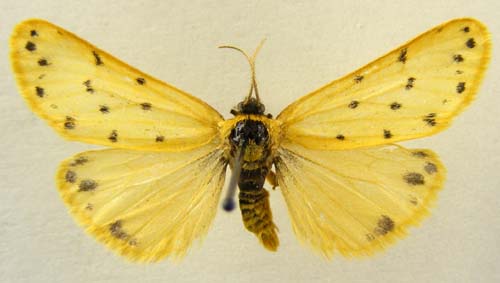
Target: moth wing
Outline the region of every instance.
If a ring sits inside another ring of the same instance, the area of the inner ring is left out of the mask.
[[[337,251],[346,256],[370,255],[374,252],[385,248],[397,239],[404,236],[408,227],[418,224],[428,213],[431,206],[443,184],[445,176],[445,169],[435,154],[428,150],[409,150],[395,145],[360,149],[333,151],[312,150],[295,144],[288,143],[279,148],[279,156],[276,162],[277,180],[285,199],[295,234],[302,243],[329,258]]]
[[[323,87],[291,104],[276,118],[281,121],[285,139],[312,149],[337,150],[379,145],[431,135],[445,129],[451,122],[474,98],[482,79],[490,57],[491,45],[489,34],[485,26],[473,19],[457,19],[436,27],[393,51],[352,73]]]
[[[10,57],[17,82],[23,96],[33,111],[47,121],[50,126],[67,139],[122,148],[144,150],[167,151],[191,149],[208,143],[218,135],[217,123],[223,120],[221,115],[207,104],[192,96],[131,67],[66,30],[42,20],[28,20],[16,26],[10,40]]]
[[[223,158],[223,150],[213,143],[190,151],[174,152],[144,152],[119,149],[112,149],[84,152],[65,160],[60,166],[57,177],[59,192],[74,218],[92,235],[111,249],[133,261],[157,261],[167,256],[178,258],[183,257],[195,240],[201,240],[208,230],[216,213],[220,193],[224,182],[226,162]]]

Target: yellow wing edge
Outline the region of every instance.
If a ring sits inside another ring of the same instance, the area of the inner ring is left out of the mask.
[[[333,81],[314,91],[300,98],[285,108],[275,119],[282,122],[284,127],[286,127],[287,121],[283,120],[283,116],[293,112],[294,108],[299,104],[334,84],[343,80],[347,80],[360,73],[365,69],[373,67],[377,61],[392,56],[400,50],[418,40],[428,34],[439,30],[450,24],[457,22],[472,22],[476,24],[480,27],[481,31],[485,36],[484,46],[485,50],[483,56],[480,61],[480,66],[478,72],[480,75],[476,77],[468,96],[458,108],[454,111],[450,117],[454,117],[460,113],[474,100],[483,79],[491,57],[491,35],[486,26],[481,22],[473,18],[457,18],[441,24],[422,34],[412,39],[366,65]],[[429,136],[437,133],[448,128],[452,123],[439,123],[429,134]],[[420,136],[409,136],[397,141],[411,140]],[[301,145],[307,147],[306,143]]]
[[[204,106],[218,116],[219,122],[224,120],[223,116],[211,106],[202,100],[183,91],[143,72],[117,58],[105,51],[95,46],[71,32],[64,29],[45,20],[33,18],[22,21],[15,26],[9,40],[9,55],[11,66],[19,91],[31,110],[44,120],[52,128],[61,136],[66,140],[82,142],[92,144],[99,144],[89,139],[73,137],[65,132],[46,114],[42,110],[38,108],[37,103],[30,97],[30,93],[26,85],[26,84],[18,74],[22,74],[22,68],[16,59],[17,59],[17,50],[14,49],[17,36],[26,26],[39,24],[48,26],[61,31],[66,35],[78,41],[99,53],[110,57],[123,67],[137,73],[139,75],[148,81],[154,82],[171,89],[179,94],[191,100]],[[213,139],[207,141],[207,144],[217,136],[217,132],[215,130]],[[162,149],[158,149],[157,151],[162,151]]]

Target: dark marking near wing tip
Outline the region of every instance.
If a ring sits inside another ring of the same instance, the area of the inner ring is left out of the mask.
[[[143,78],[137,78],[136,80],[138,84],[143,85],[146,83],[145,79]]]
[[[402,105],[401,104],[397,102],[392,102],[394,103],[390,104],[390,108],[393,110],[397,110],[400,109]]]
[[[419,185],[424,185],[425,183],[424,177],[422,174],[414,172],[412,172],[405,174],[403,177],[404,181],[410,185],[414,186]]]
[[[77,176],[75,172],[70,170],[68,170],[65,175],[65,181],[69,183],[75,183],[77,178]]]
[[[76,166],[82,165],[88,162],[88,158],[84,156],[80,156],[77,158],[71,163],[69,165],[73,167]]]
[[[163,142],[164,140],[164,136],[157,136],[155,140],[157,142]]]
[[[336,139],[339,140],[345,140],[345,136],[340,134],[336,136]]]
[[[86,88],[86,91],[89,93],[94,93],[94,90],[91,85],[92,82],[89,80],[87,80],[83,82],[83,84]]]
[[[103,61],[101,59],[99,55],[96,51],[92,51],[93,55],[95,59],[95,64],[98,65],[103,65]]]
[[[453,60],[458,63],[463,62],[464,60],[463,56],[460,54],[456,54],[453,56]]]
[[[353,102],[352,100],[348,106],[349,108],[354,109],[358,107],[359,103],[359,102],[354,100]]]
[[[398,59],[399,62],[405,63],[407,59],[407,48],[402,48],[404,49],[401,49]]]
[[[395,225],[394,221],[389,217],[385,215],[382,215],[380,219],[378,221],[377,226],[374,231],[376,234],[381,235],[385,235],[394,229]]]
[[[38,76],[38,79],[43,79],[45,76],[45,74],[40,74],[42,75]]]
[[[43,88],[38,86],[35,87],[36,93],[36,95],[40,97],[40,98],[44,97],[44,95],[45,93]]]
[[[357,83],[361,83],[361,82],[364,78],[364,76],[360,75],[356,75],[354,79],[355,82]]]
[[[93,205],[91,203],[87,203],[86,207],[84,208],[89,211],[93,210]]]
[[[69,116],[66,116],[66,120],[64,124],[64,128],[67,129],[74,129],[76,125],[75,120],[75,119]]]
[[[36,50],[36,46],[33,42],[29,41],[28,41],[25,46],[25,47],[28,51],[32,52]]]
[[[151,110],[152,105],[150,104],[152,103],[149,103],[145,102],[147,103],[142,103],[140,104],[142,109],[145,110]]]
[[[407,83],[405,87],[406,90],[411,90],[409,89],[413,88],[415,80],[417,80],[413,77],[409,77],[411,78],[408,78]]]
[[[463,32],[468,33],[470,30],[471,29],[467,26],[463,28],[462,31],[465,31]]]
[[[456,92],[460,94],[461,93],[465,91],[465,82],[459,82],[456,87]]]
[[[412,196],[409,201],[411,204],[416,206],[417,204],[418,206],[418,199],[416,197]]]
[[[428,161],[424,167],[424,169],[427,173],[432,175],[433,174],[437,172],[438,171],[437,166],[433,163],[429,162]]]
[[[100,105],[99,110],[100,112],[104,114],[107,114],[111,111],[109,111],[109,107],[105,105]]]
[[[98,183],[95,181],[91,179],[84,179],[86,180],[82,180],[79,185],[79,192],[85,191],[84,192],[90,191],[94,191],[98,186]]]
[[[117,142],[118,140],[118,134],[116,130],[113,130],[109,136],[108,139],[112,142]]]
[[[422,151],[414,151],[413,153],[412,151],[412,156],[418,157],[419,158],[423,158],[428,157],[428,154]]]
[[[47,59],[43,58],[39,59],[38,62],[39,66],[46,66],[50,65],[50,64]]]
[[[369,242],[371,242],[371,241],[375,240],[375,236],[373,234],[369,233],[367,235],[366,233],[366,237]]]
[[[123,230],[123,229],[121,220],[117,220],[117,221],[111,224],[110,223],[109,230],[112,236],[118,239],[125,240],[130,236]]]
[[[463,71],[461,70],[456,70],[456,74],[463,74]]]
[[[476,45],[476,43],[474,39],[472,38],[471,38],[467,40],[466,45],[469,48],[474,48]]]
[[[30,32],[30,36],[33,37],[38,37],[38,34],[36,30],[31,30]]]
[[[436,113],[431,113],[429,114],[424,117],[423,121],[427,123],[427,125],[431,126],[435,126],[437,123],[435,119],[436,115]]]
[[[385,139],[389,139],[392,138],[393,135],[392,134],[390,131],[391,130],[385,130],[384,128],[383,132],[384,130],[384,137]]]

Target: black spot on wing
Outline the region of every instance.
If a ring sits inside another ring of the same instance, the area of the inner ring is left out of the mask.
[[[412,186],[423,185],[425,184],[424,176],[422,174],[414,172],[409,172],[411,173],[408,173],[403,176],[403,180],[408,184]]]
[[[84,156],[80,156],[74,160],[73,161],[73,162],[68,165],[74,167],[77,166],[82,165],[88,162],[88,158]]]
[[[382,215],[380,219],[379,219],[377,223],[377,227],[374,229],[374,233],[378,235],[385,235],[394,229],[395,225],[394,221],[389,217],[385,215]]]
[[[137,78],[136,80],[139,85],[144,85],[146,82],[147,81],[143,78]]]
[[[40,98],[44,97],[45,93],[44,89],[41,87],[37,86],[35,87],[36,95],[39,96]]]
[[[390,108],[393,110],[397,110],[401,108],[402,106],[401,104],[397,102],[394,102],[390,104]]]
[[[69,183],[75,183],[77,178],[77,174],[73,171],[72,170],[68,170],[65,175],[65,181]]]
[[[428,154],[422,151],[414,151],[413,153],[412,151],[412,156],[414,156],[418,158],[423,158],[428,157]]]
[[[384,139],[388,139],[392,138],[393,135],[392,134],[390,130],[388,130],[384,129],[383,132]]]
[[[398,61],[403,63],[404,64],[406,62],[407,58],[407,48],[403,48],[403,50],[402,48],[398,57]]]
[[[105,105],[100,105],[99,107],[99,111],[103,114],[108,114],[110,111],[109,107]]]
[[[116,130],[112,130],[111,134],[108,137],[108,139],[112,142],[117,142],[118,140],[118,134]]]
[[[341,134],[340,134],[336,136],[336,139],[339,140],[345,140],[345,136]]]
[[[50,64],[47,59],[43,58],[42,58],[38,60],[38,65],[41,66],[46,66],[50,65]]]
[[[76,124],[76,122],[74,118],[69,116],[66,116],[66,119],[64,123],[64,128],[70,130],[75,128]]]
[[[428,161],[424,167],[424,169],[427,173],[432,175],[433,174],[437,172],[438,171],[437,166],[433,163],[429,162]]]
[[[411,77],[407,79],[407,83],[405,87],[406,90],[411,90],[409,89],[413,88],[415,80],[417,80],[413,77]]]
[[[157,142],[164,142],[164,136],[157,136],[155,140]]]
[[[79,192],[84,192],[93,191],[98,187],[98,183],[95,181],[91,179],[84,179],[86,180],[82,180],[79,185]]]
[[[473,38],[469,38],[466,43],[466,46],[469,48],[474,48],[476,45],[476,43],[474,39]]]
[[[463,28],[462,31],[466,33],[468,33],[470,30],[471,29],[467,26]]]
[[[33,37],[38,37],[38,34],[36,30],[31,30],[30,32],[30,36]]]
[[[83,82],[83,84],[86,88],[86,92],[90,93],[94,93],[94,90],[91,84],[92,84],[91,80],[87,80]]]
[[[30,41],[28,41],[25,46],[25,47],[28,51],[32,52],[36,50],[36,44]]]
[[[361,75],[357,75],[354,77],[354,81],[357,83],[361,83],[364,78],[365,77]]]
[[[424,116],[423,121],[426,122],[427,125],[431,126],[435,126],[437,123],[435,119],[436,117],[436,113],[429,113],[428,115]]]
[[[97,66],[102,65],[103,65],[103,61],[102,61],[100,56],[96,51],[92,51],[93,57],[94,55],[95,63]]]
[[[454,55],[453,56],[453,60],[458,63],[460,63],[464,61],[464,59],[462,55],[460,54],[456,54]]]
[[[142,103],[140,104],[142,109],[145,110],[151,110],[152,107],[151,103],[144,102],[146,103]]]
[[[459,82],[456,87],[456,92],[460,94],[460,93],[464,92],[466,88],[465,89],[465,85],[466,83],[464,82]]]
[[[352,100],[348,106],[349,108],[354,109],[358,107],[359,103],[359,101],[354,100],[353,102]]]

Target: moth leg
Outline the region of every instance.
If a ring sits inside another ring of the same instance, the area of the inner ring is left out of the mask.
[[[276,173],[274,171],[270,170],[269,171],[266,177],[267,182],[272,185],[272,189],[275,190],[278,185],[277,179],[276,177]]]

